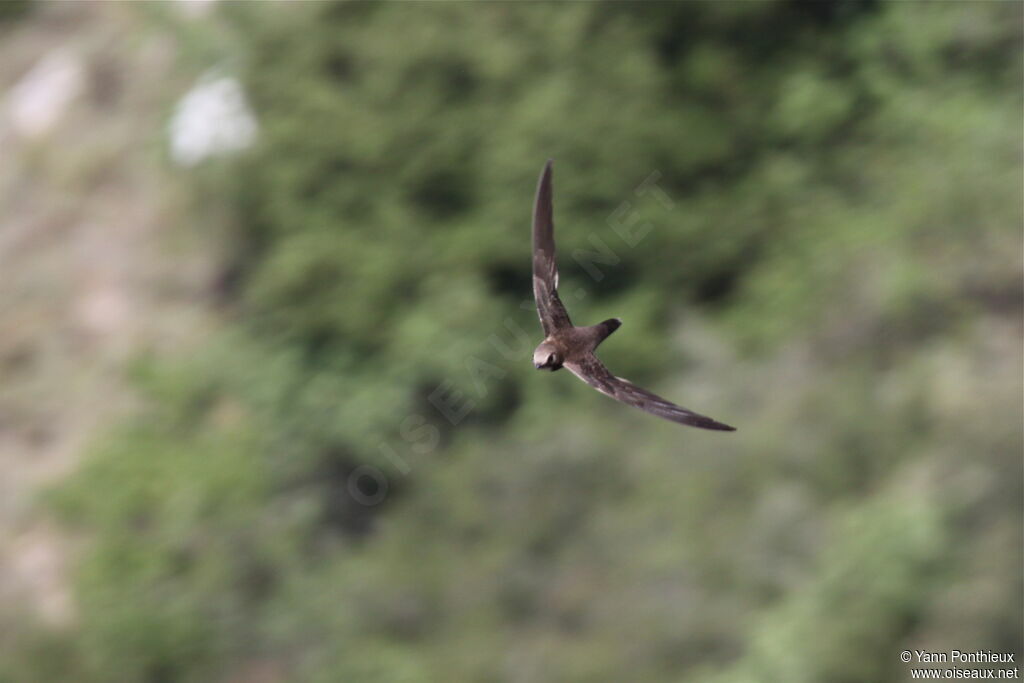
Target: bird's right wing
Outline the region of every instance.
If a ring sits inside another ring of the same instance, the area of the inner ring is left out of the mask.
[[[552,163],[549,159],[544,168],[538,184],[534,208],[532,233],[533,239],[533,287],[537,310],[546,337],[557,330],[573,326],[569,316],[557,293],[558,277],[553,230],[552,185],[551,181]]]
[[[735,431],[735,428],[681,407],[624,379],[614,376],[594,354],[589,353],[582,360],[565,362],[565,366],[575,375],[601,392],[622,402],[639,408],[662,418],[682,424],[706,429],[724,431]]]

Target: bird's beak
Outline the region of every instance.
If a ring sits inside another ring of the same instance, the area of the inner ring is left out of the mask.
[[[536,369],[541,369],[545,366],[541,363],[537,363],[535,362],[534,364]]]

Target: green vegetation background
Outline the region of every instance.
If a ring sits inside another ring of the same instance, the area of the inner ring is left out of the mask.
[[[241,78],[260,124],[260,142],[249,154],[188,172],[192,222],[209,224],[223,274],[209,294],[223,327],[188,357],[147,356],[132,363],[147,408],[95,445],[80,471],[45,499],[82,541],[75,577],[77,624],[63,633],[27,625],[0,658],[0,680],[157,681],[905,681],[904,649],[1022,651],[1021,4],[1017,3],[744,2],[740,3],[222,4],[209,22],[184,21],[164,5],[135,9],[147,30],[173,36],[185,73],[224,63]],[[527,360],[540,331],[529,308],[529,211],[537,174],[548,157],[555,158],[555,206],[564,291],[585,293],[569,307],[579,323],[620,315],[626,323],[601,349],[612,370],[740,428],[734,435],[687,430],[615,404],[565,374],[536,373]],[[597,239],[619,258],[595,280],[571,255]],[[626,215],[651,226],[633,248],[611,226]],[[430,401],[437,390],[468,408],[455,426]],[[354,500],[352,483],[385,500],[369,507]],[[652,173],[664,195],[635,191]],[[386,493],[372,486],[366,467],[386,476]]]

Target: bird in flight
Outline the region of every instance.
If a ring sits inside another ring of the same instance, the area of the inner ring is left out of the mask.
[[[593,353],[600,343],[621,326],[621,320],[613,318],[593,326],[574,326],[557,292],[558,278],[553,230],[552,199],[552,163],[549,159],[544,168],[538,183],[533,215],[533,286],[536,306],[545,337],[534,351],[533,361],[536,368],[552,371],[565,367],[582,380],[601,392],[615,399],[663,418],[682,424],[711,430],[734,431],[735,428],[681,407],[622,378],[614,376]]]

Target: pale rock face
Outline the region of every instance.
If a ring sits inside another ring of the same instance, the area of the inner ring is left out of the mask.
[[[16,591],[23,596],[28,595],[38,609],[37,613],[45,623],[58,627],[71,625],[76,617],[73,598],[67,578],[67,565],[66,540],[41,524],[20,534],[7,550],[3,559],[8,570],[10,583],[3,589]]]
[[[21,137],[32,139],[41,137],[48,133],[60,119],[68,107],[83,91],[86,79],[85,68],[80,58],[69,50],[61,48],[49,53],[33,66],[11,89],[8,96],[6,106],[9,123],[14,132]]]
[[[211,9],[217,0],[177,0],[177,6],[186,17],[193,18],[203,18],[210,14]]]
[[[169,129],[171,156],[176,163],[183,166],[193,166],[210,157],[226,155],[246,149],[255,142],[258,132],[257,122],[249,107],[241,85],[236,79],[225,76],[207,74],[180,100],[176,107]]]

